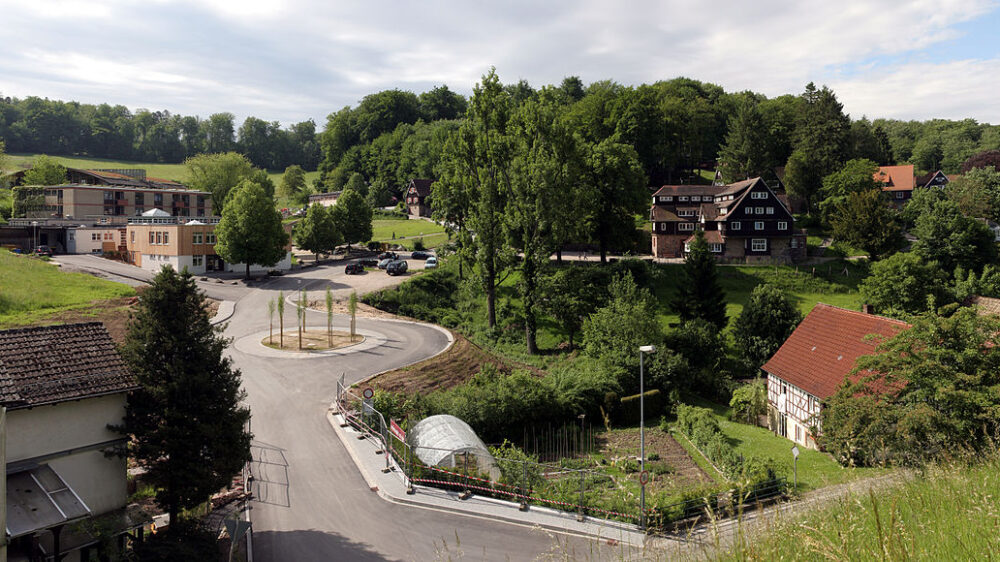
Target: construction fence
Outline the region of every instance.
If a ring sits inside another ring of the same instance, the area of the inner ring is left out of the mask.
[[[377,444],[380,454],[385,454],[385,471],[401,471],[409,490],[421,486],[457,491],[465,495],[476,495],[506,500],[520,504],[522,511],[534,505],[548,507],[576,514],[580,517],[588,516],[627,522],[642,527],[643,520],[638,493],[611,475],[593,470],[566,468],[554,463],[544,463],[525,458],[494,457],[489,466],[478,454],[411,445],[400,426],[375,409],[372,402],[346,386],[342,378],[338,382],[336,407],[346,423]],[[648,503],[646,511],[646,531],[656,533],[664,533],[687,528],[711,518],[725,517],[782,497],[788,487],[784,479],[774,479],[742,487],[734,486],[663,505]],[[430,466],[420,461],[421,452],[437,452],[436,457],[446,457],[449,461]]]

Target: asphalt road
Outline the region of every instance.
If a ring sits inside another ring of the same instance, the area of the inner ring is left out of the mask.
[[[398,505],[384,500],[369,488],[325,418],[326,409],[336,396],[336,381],[343,373],[350,384],[374,373],[414,363],[440,351],[448,344],[445,334],[426,326],[359,318],[357,327],[387,335],[386,345],[363,352],[322,358],[275,358],[252,355],[231,347],[233,361],[242,371],[252,413],[254,493],[252,508],[255,557],[257,561],[474,559],[479,560],[533,560],[555,549],[588,553],[582,559],[597,560],[603,556],[595,542],[577,538],[556,538],[539,530],[457,514]],[[330,276],[343,283],[341,268],[314,269],[277,279],[241,298],[225,335],[238,339],[268,331],[267,303],[279,290],[320,289]],[[325,327],[325,314],[309,313],[308,325]],[[335,326],[346,327],[347,317],[335,318]]]

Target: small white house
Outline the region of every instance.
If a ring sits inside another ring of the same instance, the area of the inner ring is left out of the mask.
[[[815,438],[821,430],[820,417],[822,401],[834,395],[854,367],[859,356],[874,354],[877,342],[865,339],[870,334],[890,337],[909,327],[908,323],[893,319],[818,303],[802,321],[779,349],[761,368],[767,373],[768,415],[770,429],[779,435],[811,448],[816,448]]]
[[[6,406],[6,531],[9,543],[8,556],[10,560],[92,560],[91,555],[100,555],[99,539],[79,523],[100,519],[100,526],[120,535],[141,528],[146,518],[127,507],[127,481],[125,459],[107,453],[125,444],[123,436],[109,429],[109,425],[121,425],[125,412],[126,393],[135,387],[134,377],[129,373],[105,328],[98,322],[0,331],[0,405]]]
[[[68,227],[66,231],[67,235],[66,252],[70,254],[99,254],[109,251],[117,251],[121,246],[125,246],[125,228],[115,228],[104,226],[90,226],[82,225],[78,227]]]

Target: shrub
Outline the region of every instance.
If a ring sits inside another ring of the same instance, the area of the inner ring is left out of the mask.
[[[639,423],[640,419],[640,395],[636,394],[621,398],[621,408],[619,414],[620,422],[627,425],[634,425]],[[646,416],[655,419],[661,415],[664,409],[664,396],[659,390],[655,389],[644,392],[644,408]]]
[[[751,383],[744,385],[736,389],[730,402],[731,412],[731,417],[735,421],[752,425],[758,425],[759,418],[767,413],[767,391],[763,380],[757,380]]]
[[[648,455],[647,456],[647,460],[650,461],[656,461],[660,459],[660,455],[657,453],[652,453]]]
[[[619,460],[616,464],[623,472],[627,474],[631,474],[639,471],[639,464],[636,460],[632,458],[626,457]]]
[[[665,463],[652,463],[647,465],[652,473],[656,475],[664,475],[673,473],[675,472],[675,468]]]
[[[426,248],[424,243],[423,238],[416,238],[413,242],[413,247],[414,251],[424,251]]]

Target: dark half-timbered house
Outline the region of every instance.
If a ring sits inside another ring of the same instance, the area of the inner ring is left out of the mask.
[[[434,180],[424,179],[412,179],[405,193],[406,204],[410,215],[430,217],[432,212],[428,199],[431,192],[431,186]]]
[[[660,187],[653,196],[650,218],[652,225],[652,251],[654,256],[664,258],[683,257],[697,230],[703,230],[711,251],[721,259],[733,261],[747,261],[790,262],[806,256],[805,236],[794,229],[794,219],[788,208],[784,195],[777,195],[760,177],[726,185],[672,185]]]

